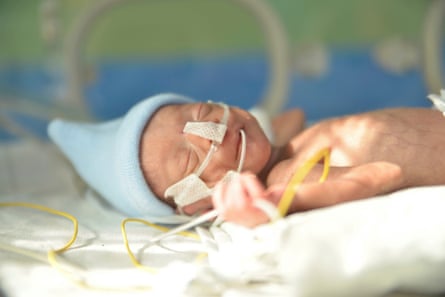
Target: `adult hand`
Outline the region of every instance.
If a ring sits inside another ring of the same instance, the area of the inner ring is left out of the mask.
[[[289,211],[291,213],[335,205],[346,202],[368,198],[383,194],[399,189],[403,183],[403,173],[398,165],[385,162],[373,162],[354,167],[332,167],[327,180],[321,183],[315,182],[303,183],[295,188],[296,192]],[[321,171],[321,165],[314,171]]]
[[[439,111],[430,109],[414,108],[400,108],[398,109],[386,109],[354,115],[341,117],[322,121],[310,127],[292,139],[289,145],[293,154],[293,164],[289,171],[293,171],[301,165],[316,152],[324,147],[331,147],[331,166],[356,166],[379,161],[385,161],[398,165],[404,173],[404,187],[441,184],[445,184],[445,163],[442,152],[445,148],[445,119]],[[276,176],[269,174],[268,184],[279,182],[282,178],[279,172]]]

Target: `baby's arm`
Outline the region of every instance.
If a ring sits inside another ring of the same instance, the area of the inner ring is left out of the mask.
[[[272,129],[274,133],[275,137],[274,145],[281,146],[287,144],[293,137],[299,133],[304,129],[305,119],[304,113],[299,109],[292,109],[279,114],[272,119]]]
[[[403,176],[399,166],[385,162],[375,162],[353,167],[331,167],[329,178],[324,183],[312,182],[304,183],[298,186],[288,212],[291,213],[329,206],[345,202],[367,198],[399,189],[403,181]],[[249,227],[253,227],[268,222],[271,218],[258,206],[258,202],[265,201],[277,206],[287,184],[276,184],[265,189],[257,177],[250,173],[243,173],[230,182],[218,184],[212,198],[214,206],[219,212],[223,219]],[[316,167],[313,171],[319,171],[321,167]]]

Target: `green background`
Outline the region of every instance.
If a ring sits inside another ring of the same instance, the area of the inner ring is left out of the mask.
[[[192,53],[211,53],[256,50],[263,47],[263,38],[256,22],[248,13],[233,1],[213,0],[129,0],[118,9],[112,10],[97,21],[88,39],[86,50],[89,57],[102,57],[185,54]],[[288,33],[292,45],[320,42],[337,47],[366,46],[395,36],[418,41],[421,32],[424,15],[430,1],[416,0],[266,0],[279,15]],[[42,1],[30,0],[0,0],[0,63],[41,61],[58,49],[62,49],[65,38],[76,19],[95,3],[90,0],[59,0],[57,14],[59,33],[52,48],[41,39],[42,18]]]

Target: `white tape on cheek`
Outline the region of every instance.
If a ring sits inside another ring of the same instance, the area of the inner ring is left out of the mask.
[[[217,142],[218,144],[222,143],[225,134],[228,127],[224,124],[211,122],[187,122],[183,130],[184,134],[185,133],[196,135],[209,140]]]
[[[428,95],[428,99],[430,99],[436,108],[442,112],[445,117],[445,90],[441,90],[440,92],[440,96],[435,94],[432,94]]]
[[[176,204],[180,207],[188,205],[211,195],[213,190],[207,186],[196,174],[191,174],[174,184],[167,189],[164,194],[165,197],[173,197]]]

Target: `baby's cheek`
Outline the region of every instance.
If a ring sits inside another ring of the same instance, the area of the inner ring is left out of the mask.
[[[189,215],[193,215],[207,211],[213,208],[213,204],[211,198],[209,197],[210,198],[205,198],[188,205],[182,207],[182,211],[186,214]]]

